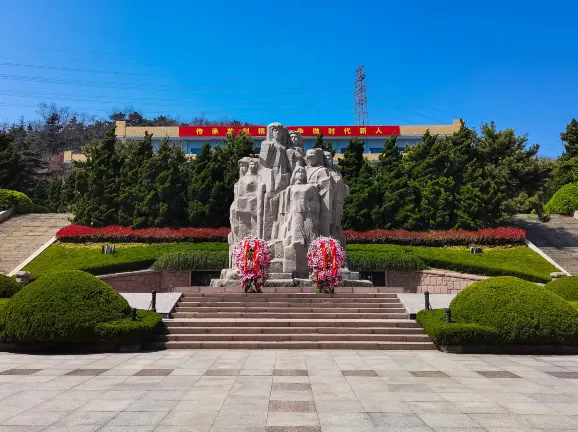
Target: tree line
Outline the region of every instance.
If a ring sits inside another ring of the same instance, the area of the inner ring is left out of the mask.
[[[75,214],[75,223],[97,226],[116,224],[138,227],[184,226],[217,227],[228,225],[230,205],[233,199],[233,185],[238,179],[237,159],[257,153],[251,138],[243,134],[230,136],[212,149],[207,143],[195,159],[187,159],[181,147],[164,140],[154,152],[150,134],[138,141],[116,140],[112,120],[122,118],[136,125],[164,120],[159,118],[150,120],[135,114],[114,113],[110,122],[101,124],[77,121],[79,131],[76,143],[88,157],[86,162],[78,163],[71,169],[52,169],[46,155],[55,148],[65,148],[44,143],[44,139],[65,143],[66,130],[72,128],[72,119],[53,132],[53,120],[38,129],[16,125],[0,133],[0,187],[18,190],[28,194],[36,204],[45,205],[51,211],[69,211]],[[479,132],[462,124],[460,131],[442,138],[426,132],[419,143],[400,153],[394,135],[385,142],[378,161],[368,161],[363,158],[364,142],[353,137],[337,166],[352,192],[345,202],[343,228],[362,230],[377,228],[433,229],[490,227],[507,223],[513,214],[533,211],[540,214],[544,203],[564,184],[578,181],[578,122],[572,120],[561,135],[565,148],[563,155],[555,160],[537,157],[538,145],[529,146],[526,137],[516,135],[512,129],[498,130],[493,123],[484,124]],[[335,152],[330,143],[319,136],[314,146]],[[76,148],[68,143],[65,149]]]

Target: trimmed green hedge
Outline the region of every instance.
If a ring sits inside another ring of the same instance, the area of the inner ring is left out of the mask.
[[[167,253],[176,252],[184,252],[193,250],[211,254],[224,254],[228,257],[228,245],[224,243],[180,243],[158,244],[117,244],[115,254],[101,254],[101,244],[84,245],[68,244],[57,244],[50,246],[23,269],[31,273],[31,279],[35,279],[50,272],[66,270],[82,270],[92,274],[98,275],[118,272],[138,270],[149,268],[159,257]]]
[[[185,251],[172,252],[161,255],[155,262],[152,267],[155,270],[220,270],[228,266],[228,250],[189,250]]]
[[[91,343],[100,342],[100,336],[95,330],[95,326],[100,323],[121,319],[130,313],[129,303],[111,287],[94,276],[81,271],[72,270],[49,274],[31,283],[12,297],[0,313],[0,326],[2,330],[2,338],[12,342],[24,342],[54,344],[79,343]]]
[[[28,196],[21,192],[5,189],[0,189],[0,211],[6,210],[12,207],[16,207],[17,212],[26,212],[27,206],[32,206],[32,202]]]
[[[445,321],[445,309],[436,309],[434,310],[424,310],[417,312],[416,321],[423,326],[425,331],[436,345],[490,345],[501,341],[500,335],[494,328],[473,323],[459,323],[453,322],[448,325]]]
[[[571,215],[576,210],[578,210],[578,183],[571,183],[563,186],[554,194],[550,200],[544,207],[544,211],[548,214],[556,214]]]
[[[532,283],[513,277],[496,277],[483,280],[470,285],[458,294],[450,304],[453,319],[458,323],[470,323],[494,328],[500,336],[503,343],[520,344],[576,344],[578,340],[578,314],[574,308],[559,296],[544,288]]]
[[[4,275],[0,275],[0,298],[10,298],[14,295],[21,290],[22,286],[13,278]]]
[[[347,246],[347,255],[353,264],[352,268],[358,271],[393,270],[404,270],[402,266],[398,268],[379,268],[383,259],[385,265],[398,262],[405,260],[411,255],[422,261],[427,267],[488,276],[496,276],[509,275],[535,282],[547,283],[551,280],[550,273],[557,271],[555,267],[539,255],[525,246],[501,247],[493,248],[485,247],[483,252],[479,254],[470,254],[468,249],[464,247],[443,247],[409,246],[378,244],[353,244]]]
[[[351,263],[353,269],[364,271],[386,271],[390,270],[409,271],[422,270],[429,267],[424,260],[407,250],[393,251],[375,251],[354,249],[348,246],[347,255]]]
[[[141,310],[137,310],[137,318],[134,322],[129,318],[125,318],[120,320],[108,322],[100,323],[95,326],[95,330],[103,342],[118,345],[127,345],[144,343],[151,339],[155,332],[155,328],[161,323],[162,319],[160,314],[149,311]]]
[[[558,279],[552,281],[545,285],[545,289],[546,288],[568,301],[578,301],[578,277],[574,276],[565,276]]]

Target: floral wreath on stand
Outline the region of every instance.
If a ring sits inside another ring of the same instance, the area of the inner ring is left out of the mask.
[[[269,245],[263,240],[248,234],[235,246],[234,255],[234,261],[240,281],[245,293],[250,293],[254,292],[261,293],[261,288],[267,279],[271,260]]]
[[[335,293],[335,287],[341,283],[342,278],[339,269],[343,267],[345,262],[345,252],[338,240],[328,237],[319,237],[312,242],[308,249],[307,255],[308,265],[310,269],[310,278],[314,283],[317,288],[317,293]]]

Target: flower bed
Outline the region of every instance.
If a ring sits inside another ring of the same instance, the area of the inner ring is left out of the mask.
[[[228,228],[182,228],[178,229],[164,228],[156,228],[134,229],[129,227],[117,226],[111,226],[98,228],[76,225],[70,225],[59,230],[56,235],[57,239],[62,242],[100,242],[104,241],[111,242],[142,242],[155,243],[178,242],[226,242],[230,229]]]
[[[523,229],[511,227],[500,227],[474,231],[460,230],[434,230],[422,232],[416,231],[408,231],[400,229],[390,230],[380,230],[378,229],[364,232],[360,232],[349,230],[344,231],[348,243],[360,243],[397,244],[421,246],[436,246],[477,244],[488,245],[522,244],[526,236],[526,232]]]
[[[396,244],[425,246],[467,245],[471,244],[490,245],[523,244],[526,234],[523,229],[510,227],[501,227],[474,231],[460,230],[407,231],[402,229],[388,230],[374,230],[363,232],[348,230],[345,233],[348,244],[374,243],[379,244]],[[97,228],[75,225],[70,225],[58,231],[56,237],[63,242],[142,242],[226,242],[231,228],[182,228],[178,229],[162,228],[130,229],[130,227],[116,226]]]

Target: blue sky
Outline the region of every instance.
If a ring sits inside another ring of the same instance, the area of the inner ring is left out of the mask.
[[[4,19],[0,31],[0,121],[15,121],[21,116],[33,120],[38,102],[52,102],[103,117],[115,109],[134,108],[150,116],[169,114],[187,120],[204,113],[209,118],[229,117],[252,122],[267,123],[274,121],[295,125],[354,124],[353,87],[356,66],[364,64],[367,77],[370,124],[449,124],[457,117],[479,129],[480,123],[494,120],[499,128],[514,128],[518,134],[528,134],[530,143],[540,143],[542,156],[556,157],[563,149],[559,135],[574,116],[578,118],[578,33],[575,26],[578,2],[564,0],[546,3],[513,0],[499,1],[297,1],[282,3],[259,1],[108,1],[6,1],[2,6]]]

